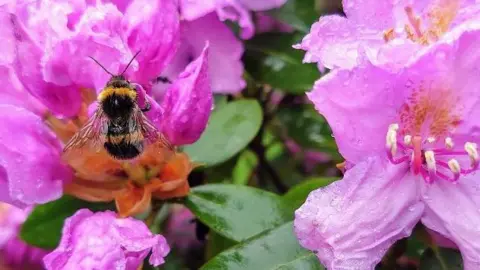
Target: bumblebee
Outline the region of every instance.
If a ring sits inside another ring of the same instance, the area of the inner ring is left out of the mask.
[[[114,158],[120,160],[128,160],[133,159],[140,155],[148,144],[158,143],[163,148],[174,149],[167,140],[146,117],[143,113],[150,109],[150,104],[145,100],[145,108],[140,108],[138,104],[138,97],[136,87],[127,80],[123,75],[139,52],[137,52],[120,75],[115,75],[111,73],[96,60],[90,57],[94,61],[108,73],[112,76],[104,88],[97,97],[98,107],[95,113],[87,122],[70,140],[64,148],[64,153],[76,149],[80,149],[86,146],[92,146],[98,150],[100,145]]]

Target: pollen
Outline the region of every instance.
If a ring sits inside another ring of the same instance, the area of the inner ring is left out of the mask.
[[[426,135],[429,143],[435,142],[436,138],[447,136],[459,123],[460,118],[458,109],[456,107],[456,99],[452,95],[452,90],[443,90],[429,91],[433,94],[430,94],[425,88],[421,87],[419,90],[415,90],[407,102],[401,107],[399,114],[403,134],[416,135]]]

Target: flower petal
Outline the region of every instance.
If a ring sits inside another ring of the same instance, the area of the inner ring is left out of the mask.
[[[43,203],[59,198],[62,194],[62,189],[63,183],[70,180],[72,176],[70,170],[62,164],[60,159],[61,145],[50,130],[49,130],[40,117],[24,109],[9,105],[0,105],[0,122],[2,126],[0,133],[0,166],[4,168],[7,178],[9,194],[9,198],[0,198],[2,200],[7,202],[13,200],[29,205]],[[24,205],[14,203],[20,207]]]
[[[430,185],[425,184],[423,198],[426,208],[425,214],[422,218],[422,223],[427,227],[453,241],[461,251],[464,263],[464,270],[475,270],[480,268],[480,217],[479,213],[480,205],[480,183],[477,175],[472,174],[461,178],[455,183],[440,180]]]
[[[295,231],[302,246],[315,252],[322,263],[329,269],[373,269],[393,242],[410,235],[413,228],[421,216],[424,208],[417,190],[417,179],[409,173],[407,164],[394,166],[386,160],[379,157],[373,157],[357,164],[346,172],[343,179],[328,186],[314,191],[309,195],[306,201],[295,213]]]
[[[229,20],[237,22],[241,29],[240,36],[244,39],[249,39],[253,36],[255,32],[254,30],[254,26],[249,10],[238,2],[229,0],[224,0],[217,3],[216,11],[219,17],[222,21]]]
[[[13,58],[14,58],[12,65],[19,79],[24,85],[27,90],[54,113],[68,117],[73,116],[79,111],[81,103],[81,94],[78,88],[74,86],[62,86],[45,81],[42,72],[41,61],[43,53],[41,48],[32,40],[15,15],[0,11],[0,23],[9,30],[1,34],[6,34],[2,40],[6,43],[14,44],[15,49]]]
[[[206,126],[212,107],[212,94],[209,82],[208,69],[208,43],[201,54],[196,60],[189,64],[179,77],[168,89],[162,102],[162,106],[164,113],[161,130],[173,144],[178,145],[189,144],[194,142],[199,138]]]
[[[395,1],[389,0],[382,1],[372,0],[343,0],[342,2],[344,11],[348,19],[359,26],[359,28],[363,28],[367,27],[371,29],[375,29],[383,31],[394,27],[394,7],[397,6],[404,8],[406,0]],[[427,2],[425,1],[417,0],[414,2]]]
[[[255,0],[240,0],[238,1],[244,5],[244,6],[253,11],[263,11],[280,7],[285,4],[288,0],[265,0],[261,1]]]
[[[172,59],[179,45],[180,32],[179,31],[180,20],[178,12],[178,8],[175,0],[159,0],[155,1],[147,0],[134,0],[128,7],[125,13],[125,18],[130,28],[128,31],[128,45],[133,52],[141,51],[136,60],[140,64],[139,68],[134,74],[132,79],[140,84],[149,85],[150,81],[157,77]]]
[[[359,67],[352,70],[334,70],[315,83],[314,90],[307,94],[309,99],[314,103],[315,107],[327,120],[331,127],[340,152],[348,162],[356,163],[362,160],[366,156],[377,154],[385,149],[385,138],[388,126],[396,120],[397,110],[404,100],[402,92],[393,88],[396,79],[396,75],[367,63],[365,63]]]
[[[187,20],[194,20],[199,18],[215,10],[216,2],[218,1],[214,0],[179,0],[180,4],[181,16]]]
[[[238,40],[230,29],[223,23],[219,19],[215,13],[211,13],[198,19],[191,21],[185,21],[182,25],[183,29],[182,34],[182,45],[175,57],[162,75],[174,80],[178,75],[192,59],[196,58],[201,54],[206,43],[208,41],[210,46],[208,58],[209,74],[213,93],[236,93],[242,90],[246,84],[243,78],[243,65],[241,60],[244,50],[243,44]],[[158,83],[154,91],[156,96],[161,97],[162,88],[165,89],[166,84]]]

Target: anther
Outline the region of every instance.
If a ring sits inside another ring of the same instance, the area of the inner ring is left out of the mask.
[[[436,164],[435,159],[434,152],[429,150],[430,151],[425,151],[424,155],[427,166],[430,172],[431,171],[436,171]]]
[[[454,145],[453,141],[451,137],[447,137],[446,139],[445,137],[445,145],[447,149],[452,149]]]
[[[404,141],[405,145],[411,145],[412,140],[412,136],[410,135],[405,135],[404,137]]]
[[[428,137],[427,140],[428,143],[433,143],[437,140],[433,137]]]
[[[461,170],[461,168],[459,162],[455,159],[451,159],[448,161],[448,165],[451,171],[455,174],[459,174]]]
[[[465,150],[468,154],[471,161],[471,166],[474,167],[478,166],[479,158],[478,152],[477,149],[477,144],[469,142],[466,142],[464,148]]]
[[[393,157],[395,155],[397,151],[397,131],[399,127],[398,124],[391,124],[389,127],[386,137],[386,145],[387,149],[389,149]]]

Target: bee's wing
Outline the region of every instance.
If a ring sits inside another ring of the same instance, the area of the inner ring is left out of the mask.
[[[74,149],[79,149],[88,146],[93,147],[96,151],[101,144],[104,139],[104,134],[106,134],[108,127],[108,119],[104,113],[102,109],[98,109],[95,113],[87,122],[67,143],[64,148],[64,152],[70,151]]]
[[[134,111],[134,121],[131,121],[133,125],[138,125],[138,127],[130,128],[140,130],[144,138],[144,142],[147,144],[159,143],[161,147],[173,150],[173,147],[167,139],[148,119],[141,111],[137,106]]]

